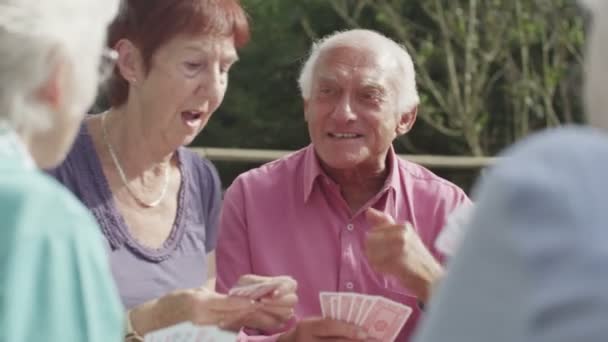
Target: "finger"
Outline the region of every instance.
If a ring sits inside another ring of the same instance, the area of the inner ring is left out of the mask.
[[[274,317],[281,321],[285,321],[293,317],[294,316],[294,312],[293,308],[285,307],[265,307],[263,306],[259,308],[257,312],[260,312]]]
[[[389,253],[396,251],[398,252],[404,249],[404,247],[406,244],[406,238],[403,232],[378,232],[370,233],[365,241],[365,251],[368,255],[368,257],[375,256],[383,256]]]
[[[281,328],[283,327],[285,320],[266,313],[262,311],[257,311],[252,314],[247,321],[247,326],[251,328],[259,329],[264,330],[271,330]]]
[[[297,294],[293,293],[278,297],[279,298],[271,297],[267,298],[263,298],[259,301],[265,306],[274,307],[293,307],[297,304],[298,300],[298,298]]]
[[[231,315],[223,313],[219,313],[220,317],[219,322],[217,323],[220,328],[231,330],[238,330],[245,326],[246,322],[253,313],[252,311],[245,311]]]
[[[247,274],[240,277],[238,281],[237,280],[237,285],[248,285],[263,282],[267,280],[269,278],[251,274]]]
[[[374,227],[378,227],[390,225],[394,225],[396,222],[392,217],[387,214],[375,209],[370,207],[366,211],[366,217],[370,225]]]
[[[360,340],[364,340],[368,338],[368,334],[361,328],[355,325],[340,321],[329,319],[323,319],[321,320],[313,321],[313,330],[316,336],[322,338],[339,338]]]
[[[206,305],[210,310],[217,311],[227,312],[236,311],[242,311],[251,310],[255,309],[255,301],[246,298],[240,297],[236,297],[223,296],[219,297],[213,297],[202,301],[201,305]]]
[[[279,285],[278,285],[277,289],[273,292],[273,297],[278,297],[283,296],[290,293],[295,293],[297,290],[297,285],[298,285],[296,280],[290,277],[286,276],[280,276],[282,277],[277,277],[275,281],[277,281]]]

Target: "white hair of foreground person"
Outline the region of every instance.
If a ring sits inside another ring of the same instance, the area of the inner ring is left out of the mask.
[[[585,68],[585,96],[586,112],[590,125],[606,130],[608,130],[608,95],[605,93],[608,86],[608,0],[586,0],[581,2],[585,4],[592,14],[592,22],[590,28],[590,32],[587,41],[587,50]]]
[[[321,52],[329,50],[336,47],[376,47],[380,49],[387,49],[390,54],[394,57],[397,64],[397,78],[398,82],[397,105],[397,114],[401,114],[412,111],[419,103],[419,97],[416,86],[415,71],[413,61],[405,48],[380,33],[370,30],[356,29],[347,31],[334,33],[320,40],[313,44],[310,54],[301,71],[299,79],[299,85],[303,99],[308,100],[311,96],[313,86],[312,82],[314,69]]]
[[[105,36],[107,24],[112,20],[118,9],[119,0],[0,0],[0,90],[0,123],[25,133],[49,129],[52,111],[36,100],[36,91],[41,87],[58,65],[65,62],[73,79],[62,83],[66,87],[71,84],[71,89],[61,89],[74,96],[66,106],[71,115],[80,111],[85,111],[94,99],[97,87],[98,78],[97,74],[92,74],[91,70],[97,71]]]

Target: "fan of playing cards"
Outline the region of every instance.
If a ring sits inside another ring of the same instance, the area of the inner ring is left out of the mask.
[[[400,331],[412,312],[411,308],[401,304],[382,297],[364,295],[353,293],[322,292],[319,294],[323,318],[330,318],[343,321],[363,327],[367,332],[371,338],[381,341],[394,341]]]
[[[279,282],[270,281],[270,282],[259,283],[237,286],[233,287],[228,293],[230,296],[234,296],[243,297],[251,299],[256,300],[261,298],[272,294],[280,286]]]
[[[235,334],[221,330],[214,326],[199,326],[195,325],[190,322],[185,322],[144,335],[144,342],[233,342],[237,340],[237,336]]]

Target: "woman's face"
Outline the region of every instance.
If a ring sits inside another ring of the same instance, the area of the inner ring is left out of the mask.
[[[232,37],[203,35],[198,36],[177,36],[159,48],[152,58],[148,74],[142,74],[140,80],[131,85],[129,101],[135,100],[135,104],[145,117],[146,126],[151,132],[160,133],[159,140],[173,147],[190,144],[207,123],[210,117],[222,102],[228,85],[228,72],[238,58]]]

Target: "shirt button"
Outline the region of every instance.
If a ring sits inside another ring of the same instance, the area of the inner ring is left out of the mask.
[[[350,290],[354,289],[354,284],[352,282],[348,282],[346,283],[346,287],[349,291]]]
[[[349,231],[353,231],[354,229],[354,225],[352,224],[348,224],[347,226],[347,230]]]

